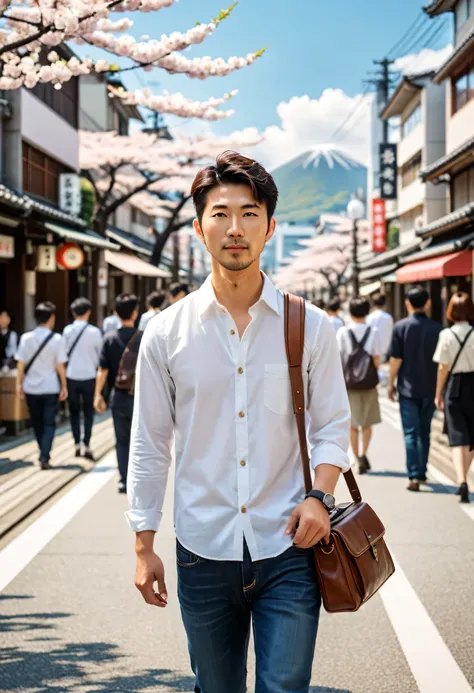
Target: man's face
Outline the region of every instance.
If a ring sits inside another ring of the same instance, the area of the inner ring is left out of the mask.
[[[0,329],[8,329],[9,326],[11,321],[9,314],[5,311],[0,312]]]
[[[201,223],[197,220],[194,221],[194,227],[197,235],[205,244],[215,261],[225,268],[232,271],[241,271],[246,269],[259,258],[267,242],[273,235],[276,223],[275,219],[268,221],[265,203],[258,203],[253,196],[250,187],[242,184],[227,184],[216,187],[209,192]]]
[[[172,305],[185,298],[187,294],[183,291],[181,291],[175,296],[174,297],[171,293],[169,296],[169,301],[171,305]]]

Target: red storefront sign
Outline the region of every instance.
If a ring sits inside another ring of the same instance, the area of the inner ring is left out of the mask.
[[[372,251],[376,253],[385,252],[386,250],[387,236],[386,229],[385,200],[379,199],[372,199]]]

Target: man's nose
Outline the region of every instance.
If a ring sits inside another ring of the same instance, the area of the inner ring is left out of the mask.
[[[227,231],[227,236],[230,237],[242,237],[244,234],[242,227],[237,219],[233,219],[232,223]]]

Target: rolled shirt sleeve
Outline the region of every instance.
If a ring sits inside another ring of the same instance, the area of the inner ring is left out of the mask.
[[[141,344],[136,373],[135,395],[127,485],[129,511],[125,513],[131,529],[136,532],[148,530],[157,531],[162,517],[162,511],[171,460],[171,451],[174,435],[175,401],[174,383],[168,371],[165,345],[155,324],[154,329],[145,331]]]
[[[437,346],[433,358],[434,362],[442,364],[446,366],[451,366],[453,360],[450,348],[449,347],[448,338],[449,336],[446,331],[442,331],[439,336]]]
[[[68,362],[67,348],[66,339],[61,335],[58,342],[58,346],[56,358],[56,364],[62,364]]]
[[[311,464],[313,469],[322,464],[329,464],[339,467],[346,472],[350,466],[348,455],[350,428],[350,409],[336,336],[327,317],[323,316],[312,347],[308,369],[308,437],[311,449]]]

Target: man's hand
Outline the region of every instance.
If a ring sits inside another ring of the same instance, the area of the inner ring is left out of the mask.
[[[96,413],[101,414],[105,412],[107,408],[106,402],[101,394],[94,396],[94,409]]]
[[[59,396],[59,401],[62,402],[66,401],[68,397],[68,392],[67,387],[61,387],[60,393]]]
[[[143,554],[137,554],[137,560],[135,580],[135,585],[142,595],[146,603],[163,608],[167,606],[167,601],[168,597],[165,583],[164,572],[164,567],[162,561],[154,552]],[[154,590],[154,583],[158,582],[158,594]]]
[[[440,410],[443,411],[444,409],[444,398],[441,396],[436,396],[435,399],[435,405],[439,411]]]
[[[304,549],[312,547],[322,539],[329,541],[330,531],[330,526],[329,513],[320,501],[314,498],[308,498],[295,508],[291,516],[285,531],[286,536],[294,534],[293,542],[296,547]]]
[[[395,388],[393,384],[389,384],[388,387],[388,397],[390,401],[395,402],[396,400],[395,394],[396,394]]]

